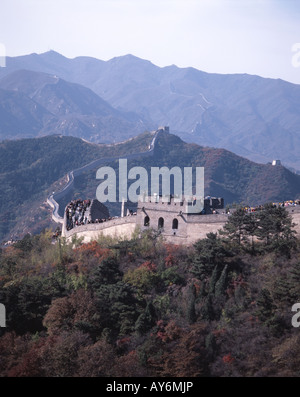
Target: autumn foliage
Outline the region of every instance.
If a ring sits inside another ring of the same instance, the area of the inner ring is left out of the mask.
[[[159,237],[148,234],[129,241],[96,241],[86,244],[69,245],[62,239],[54,244],[48,231],[39,235],[31,236],[0,252],[0,302],[5,305],[7,313],[7,328],[0,328],[0,377],[122,377],[141,376],[154,377],[255,376],[299,376],[299,337],[296,329],[291,326],[291,306],[300,297],[300,248],[299,241],[287,252],[285,243],[282,253],[279,247],[272,251],[265,241],[257,242],[254,251],[251,242],[238,244],[228,238],[211,234],[189,248],[167,244]]]

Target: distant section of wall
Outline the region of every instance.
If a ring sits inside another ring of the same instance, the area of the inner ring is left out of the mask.
[[[51,217],[55,222],[63,224],[64,223],[64,219],[60,216],[59,217],[58,211],[58,207],[55,205],[57,204],[52,198],[52,196],[51,196],[47,198],[47,202],[52,208],[53,209]]]

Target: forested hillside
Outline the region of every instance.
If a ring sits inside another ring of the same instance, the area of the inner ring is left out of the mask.
[[[85,245],[75,239],[68,246],[62,238],[53,244],[51,232],[25,238],[0,252],[0,300],[7,308],[7,328],[0,328],[0,376],[18,377],[139,376],[153,377],[246,376],[299,376],[299,330],[291,325],[292,315],[291,307],[300,297],[300,245],[293,235],[291,222],[285,210],[266,206],[264,211],[247,215],[240,209],[229,220],[221,235],[211,234],[189,247],[166,244],[160,236],[150,231],[142,234],[137,233],[131,240],[119,241],[103,238]],[[248,239],[254,232],[259,240]]]
[[[1,185],[0,196],[0,242],[4,237],[9,238],[10,233],[21,235],[25,232],[37,232],[50,225],[51,220],[50,209],[45,202],[50,193],[63,187],[66,182],[65,176],[67,172],[84,165],[95,159],[103,157],[147,151],[152,138],[151,134],[146,133],[124,143],[109,146],[88,143],[79,138],[58,136],[56,135],[39,138],[0,142],[0,181]]]

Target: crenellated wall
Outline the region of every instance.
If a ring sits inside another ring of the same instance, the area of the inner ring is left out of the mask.
[[[136,216],[128,216],[128,217],[112,219],[102,223],[98,223],[88,224],[76,227],[68,231],[65,230],[62,234],[66,239],[70,241],[75,234],[79,237],[83,237],[85,242],[95,240],[101,235],[115,237],[130,237],[133,233],[137,225],[136,222]]]

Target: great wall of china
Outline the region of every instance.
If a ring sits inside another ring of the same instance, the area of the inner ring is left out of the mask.
[[[79,238],[83,238],[83,242],[88,242],[96,239],[101,235],[122,238],[130,238],[138,227],[141,231],[151,228],[155,230],[159,230],[167,242],[177,244],[183,244],[187,245],[192,244],[199,239],[205,238],[207,234],[211,232],[216,233],[224,226],[230,215],[223,213],[218,214],[196,215],[188,214],[186,210],[180,208],[185,208],[185,203],[174,203],[172,197],[169,203],[163,203],[160,196],[159,200],[154,199],[145,203],[139,201],[136,215],[119,217],[100,223],[93,223],[75,227],[70,230],[66,229],[66,219],[64,219],[63,230],[62,234],[69,242],[75,234]],[[299,237],[300,235],[300,206],[287,208],[288,212],[292,215],[293,222],[296,224],[295,229]]]
[[[166,241],[176,244],[191,244],[200,239],[206,237],[207,233],[212,232],[217,233],[226,223],[229,215],[224,211],[220,211],[224,203],[220,201],[221,199],[212,198],[206,199],[206,215],[194,214],[190,214],[187,208],[188,204],[183,197],[182,202],[176,202],[171,196],[167,202],[163,202],[161,197],[148,197],[146,202],[139,201],[137,207],[136,215],[125,216],[115,217],[100,223],[91,223],[78,226],[68,230],[66,222],[66,215],[63,217],[59,215],[59,206],[58,201],[72,190],[75,177],[81,175],[83,172],[94,169],[100,166],[119,159],[121,157],[110,157],[96,160],[78,169],[71,171],[67,174],[68,181],[65,187],[61,191],[54,193],[48,197],[47,202],[53,208],[52,219],[62,225],[62,234],[69,242],[74,235],[86,242],[97,239],[101,235],[122,238],[130,238],[137,228],[141,230],[152,228],[155,230],[160,230]],[[157,138],[162,131],[168,131],[168,127],[162,127],[153,133],[153,138],[148,151],[140,153],[136,153],[124,156],[123,158],[132,159],[142,156],[152,156]],[[300,236],[300,205],[296,206],[288,206],[287,208],[292,217],[297,235]]]
[[[57,192],[53,192],[47,199],[47,203],[52,207],[52,219],[58,223],[63,224],[63,217],[59,215],[59,206],[58,202],[72,190],[74,182],[74,178],[80,175],[85,172],[119,159],[120,158],[134,159],[140,157],[144,157],[153,155],[156,140],[159,135],[162,131],[168,131],[168,127],[162,127],[153,133],[154,136],[149,146],[149,149],[145,152],[141,152],[125,155],[127,156],[108,157],[97,159],[77,169],[71,171],[67,173],[67,183],[62,190]]]
[[[107,236],[128,238],[133,234],[137,227],[141,230],[145,230],[151,228],[155,230],[160,230],[166,241],[178,244],[189,244],[194,242],[200,238],[204,238],[208,232],[216,232],[223,227],[228,218],[227,214],[194,215],[189,213],[189,202],[183,198],[181,202],[176,202],[171,196],[168,202],[163,202],[162,197],[154,196],[156,197],[148,197],[146,202],[140,201],[138,203],[136,214],[132,215],[114,218],[101,223],[92,223],[79,226],[67,230],[66,217],[64,219],[62,235],[70,241],[75,234],[78,238],[82,237],[84,242],[88,242],[97,238],[100,234]],[[207,199],[206,203],[207,213],[212,207],[211,199]]]

